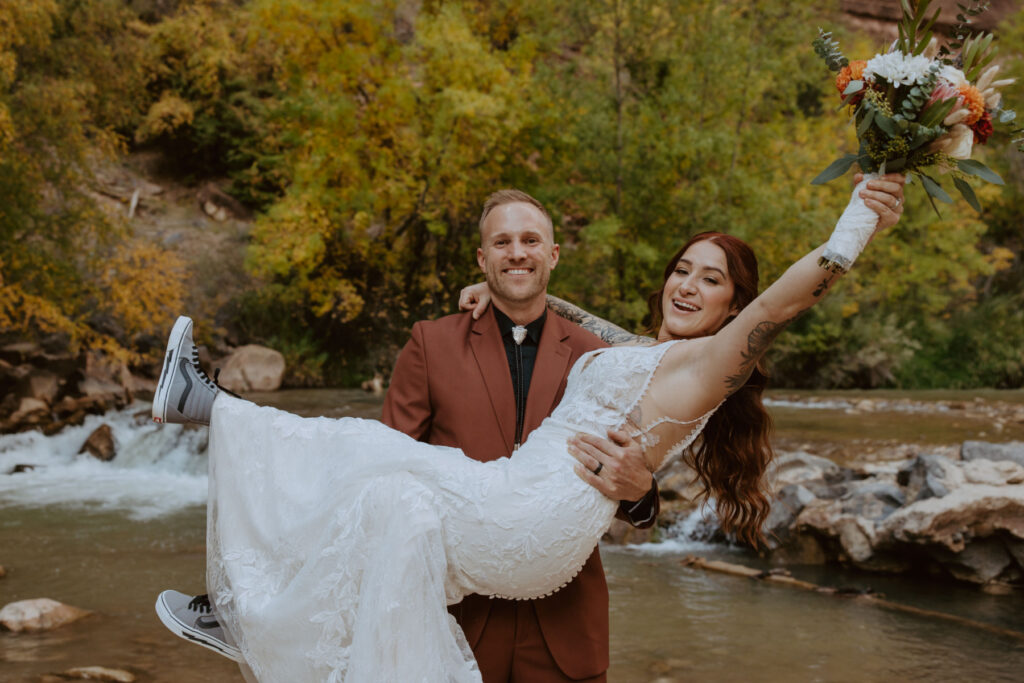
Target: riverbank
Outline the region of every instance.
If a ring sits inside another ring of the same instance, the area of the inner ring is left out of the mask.
[[[9,574],[0,580],[0,604],[45,596],[95,613],[54,632],[31,635],[0,633],[0,683],[42,683],[42,676],[90,665],[127,669],[142,682],[241,681],[233,664],[166,633],[151,608],[159,589],[203,590],[205,551],[205,430],[154,425],[146,419],[146,404],[138,403],[121,412],[87,416],[85,423],[47,438],[35,431],[0,437],[0,562]],[[612,682],[641,683],[699,680],[717,681],[904,680],[917,677],[935,681],[1014,681],[1024,669],[1024,647],[967,629],[819,595],[796,595],[788,590],[723,576],[710,576],[679,564],[684,555],[695,553],[768,569],[769,561],[724,545],[695,542],[690,534],[697,521],[684,514],[690,525],[662,527],[659,544],[603,547],[611,594]],[[780,441],[847,454],[851,464],[866,447],[878,447],[869,457],[898,460],[911,451],[958,447],[945,440],[951,428],[957,440],[978,438],[992,428],[991,415],[1005,416],[1004,434],[1014,434],[1021,392],[998,392],[976,401],[968,393],[928,398],[917,393],[853,396],[840,392],[806,396],[772,392],[769,401]],[[825,565],[791,568],[797,576],[822,584],[883,592],[889,599],[1023,631],[1024,595],[988,595],[973,587],[935,578],[870,575]],[[295,390],[250,396],[305,415],[378,417],[381,399],[353,390]],[[102,423],[110,425],[116,454],[108,463],[78,452],[84,440]],[[15,463],[36,465],[33,470],[5,476]]]

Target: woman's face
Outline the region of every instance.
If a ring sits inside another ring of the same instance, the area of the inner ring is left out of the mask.
[[[707,336],[716,333],[730,316],[735,315],[740,310],[733,305],[734,285],[729,276],[725,252],[711,240],[704,240],[691,245],[678,261],[673,272],[665,283],[662,298],[663,321],[658,336],[659,341]]]

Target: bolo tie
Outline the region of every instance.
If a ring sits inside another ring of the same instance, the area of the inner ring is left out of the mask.
[[[512,334],[515,345],[513,350],[515,373],[516,422],[514,450],[518,450],[521,443],[524,423],[526,396],[524,389],[524,375],[521,344],[526,339],[527,329],[521,325],[515,325],[512,329]]]

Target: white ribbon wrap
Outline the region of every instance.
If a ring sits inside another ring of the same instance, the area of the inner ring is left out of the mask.
[[[872,209],[868,208],[859,194],[866,186],[868,182],[880,178],[878,173],[867,173],[854,189],[849,204],[840,217],[819,261],[820,266],[833,272],[840,271],[844,272],[848,271],[875,231],[879,217]]]

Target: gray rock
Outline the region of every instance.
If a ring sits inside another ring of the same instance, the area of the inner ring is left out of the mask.
[[[951,574],[958,579],[978,584],[985,584],[998,578],[1014,561],[1001,540],[995,537],[972,540],[961,552],[954,553],[945,548],[932,548],[932,553]]]
[[[897,475],[897,482],[906,489],[906,498],[912,502],[923,500],[934,497],[940,498],[947,495],[965,482],[964,476],[955,463],[940,455],[923,454],[916,457],[900,470]]]
[[[767,477],[773,488],[780,489],[789,484],[796,483],[805,483],[816,479],[821,480],[827,475],[837,475],[840,471],[840,467],[830,460],[803,452],[791,452],[778,455],[770,466]]]
[[[966,441],[962,444],[960,456],[963,461],[972,461],[980,459],[994,460],[998,461],[1009,460],[1024,466],[1024,442],[991,443],[978,441]]]
[[[804,507],[817,498],[805,487],[799,484],[789,484],[776,493],[768,516],[765,522],[763,529],[770,545],[777,547],[783,544],[789,535],[789,530]]]
[[[900,487],[894,483],[886,481],[869,481],[861,484],[841,498],[841,509],[843,513],[871,520],[879,520],[887,517],[905,504],[906,498]]]

